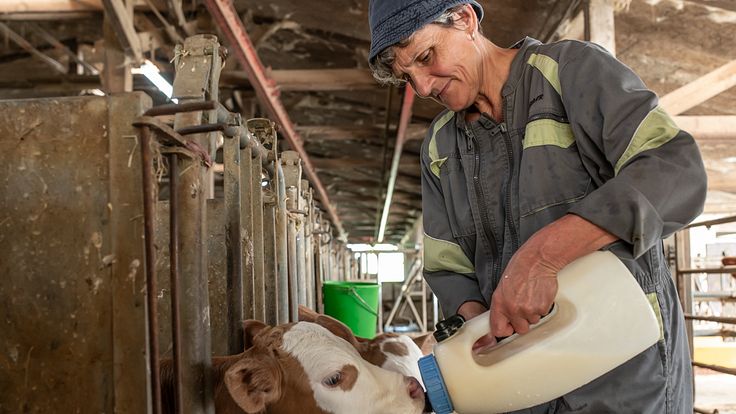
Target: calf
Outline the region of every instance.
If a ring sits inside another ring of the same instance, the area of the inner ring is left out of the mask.
[[[343,323],[329,316],[318,313],[300,304],[299,309],[299,320],[316,323],[326,328],[336,335],[343,338],[356,348],[356,349],[365,360],[375,365],[407,376],[417,378],[421,383],[421,378],[418,366],[418,360],[424,355],[431,353],[432,346],[435,342],[431,334],[422,335],[413,339],[405,335],[399,335],[392,333],[383,333],[370,340],[354,336],[351,330]]]
[[[424,393],[417,380],[370,364],[361,358],[356,349],[321,325],[307,322],[269,327],[257,321],[247,321],[245,326],[247,345],[246,351],[239,355],[213,358],[215,408],[218,414],[253,413],[278,414],[357,413],[375,414],[384,413],[422,413],[424,406]],[[165,412],[173,412],[171,393],[174,383],[170,379],[171,363],[162,363],[162,378]]]

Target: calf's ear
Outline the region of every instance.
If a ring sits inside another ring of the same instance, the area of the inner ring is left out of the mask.
[[[243,358],[228,369],[224,376],[224,382],[230,395],[237,405],[247,413],[259,413],[265,410],[267,405],[278,400],[281,395],[281,372],[277,363],[273,357],[269,355],[262,354],[257,356]]]
[[[321,315],[315,311],[303,305],[298,305],[298,321],[313,322]]]
[[[412,339],[415,343],[420,349],[423,355],[427,355],[433,352],[433,346],[437,343],[432,333],[426,334]]]
[[[262,322],[255,320],[250,319],[243,321],[244,341],[244,346],[245,350],[246,350],[253,346],[253,341],[255,337],[259,333],[268,326]]]

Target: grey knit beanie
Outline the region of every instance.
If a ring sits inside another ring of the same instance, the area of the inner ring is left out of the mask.
[[[470,4],[475,11],[479,21],[483,18],[483,10],[480,4],[474,0],[371,0],[369,7],[369,21],[371,32],[371,46],[369,56],[369,61],[373,60],[382,50],[399,42],[438,17],[449,8],[462,4]]]

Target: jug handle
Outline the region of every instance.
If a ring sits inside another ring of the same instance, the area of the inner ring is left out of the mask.
[[[471,335],[468,336],[472,338],[471,347],[479,338],[488,333],[488,325],[489,311],[471,320],[467,325],[466,325],[470,331]],[[494,345],[484,350],[483,354],[490,352],[516,339],[519,335],[517,332],[507,337],[496,337],[497,343]],[[558,308],[557,303],[553,305],[549,313],[541,318],[540,321],[535,324],[530,325],[530,331],[542,325],[551,319],[557,312]],[[481,321],[476,321],[475,319],[479,319]]]

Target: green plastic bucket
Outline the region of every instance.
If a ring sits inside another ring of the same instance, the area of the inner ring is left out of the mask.
[[[341,281],[324,281],[323,286],[324,313],[339,320],[347,325],[356,336],[371,339],[375,336],[378,316],[378,299],[379,287],[377,283],[373,282]]]

